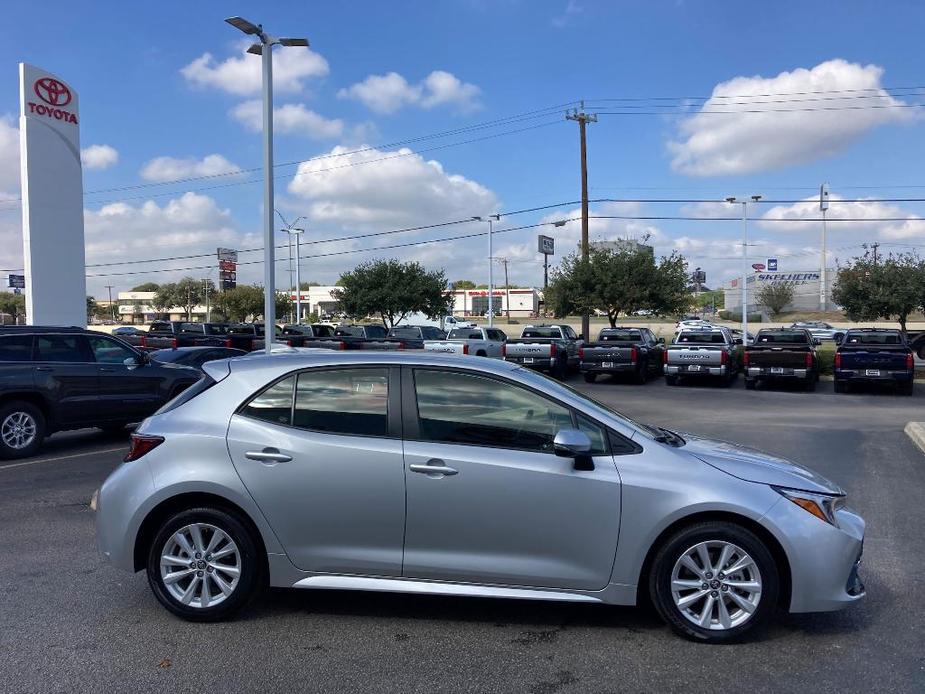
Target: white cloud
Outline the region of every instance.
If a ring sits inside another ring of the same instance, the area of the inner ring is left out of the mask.
[[[829,237],[840,241],[871,241],[878,238],[889,240],[899,240],[915,238],[925,239],[925,220],[895,204],[879,202],[875,200],[861,200],[842,202],[840,196],[832,194],[826,216],[831,223],[827,229]],[[782,233],[818,233],[821,228],[821,214],[818,197],[811,197],[797,203],[775,206],[766,211],[759,225],[763,228]],[[769,220],[791,220],[778,222]]]
[[[565,27],[570,24],[572,20],[583,12],[583,8],[578,4],[577,0],[569,0],[561,13],[552,18],[551,23],[554,27],[560,29]]]
[[[336,138],[340,137],[344,131],[344,122],[339,119],[328,119],[307,108],[304,104],[287,104],[274,109],[274,131],[279,133],[299,135],[318,140]],[[230,111],[231,116],[253,132],[261,131],[263,126],[262,113],[262,102],[258,100],[249,100],[239,104]]]
[[[392,113],[405,106],[414,105],[427,109],[443,105],[454,106],[461,111],[466,112],[479,108],[478,97],[481,91],[476,85],[463,82],[453,74],[442,70],[437,70],[432,72],[418,84],[411,84],[400,73],[390,72],[384,75],[370,75],[363,81],[342,89],[338,93],[338,98],[347,98],[359,101],[375,112],[383,114]]]
[[[259,93],[262,86],[261,57],[243,52],[250,43],[245,41],[237,44],[242,53],[219,62],[209,53],[204,53],[179,71],[191,86],[215,88],[236,95],[249,95]],[[282,47],[275,50],[273,69],[273,85],[275,90],[292,93],[301,91],[308,79],[329,75],[329,66],[325,58],[319,54],[303,47]]]
[[[81,160],[84,168],[94,170],[102,170],[110,167],[114,165],[118,162],[119,154],[117,150],[109,145],[92,145],[81,149]]]
[[[170,181],[192,177],[216,175],[239,172],[240,167],[219,154],[210,154],[201,159],[196,159],[195,157],[177,158],[166,156],[158,157],[150,161],[142,168],[140,175],[145,179],[151,181]]]
[[[425,159],[405,148],[391,152],[373,149],[355,152],[339,145],[330,152],[331,157],[302,162],[288,188],[291,194],[308,201],[307,213],[312,220],[329,224],[352,225],[374,228],[415,225],[446,221],[495,212],[499,204],[495,194],[480,184],[461,175],[447,173],[439,162]]]
[[[673,156],[671,165],[675,171],[696,176],[732,175],[776,169],[812,161],[841,152],[870,130],[882,124],[910,122],[915,116],[902,106],[903,102],[888,95],[881,86],[882,68],[833,59],[809,69],[801,68],[772,77],[737,77],[717,85],[702,111],[741,111],[729,114],[697,113],[681,121],[677,138],[666,145]],[[853,110],[796,111],[801,108],[829,109],[847,107]],[[772,103],[781,99],[804,100],[791,103]],[[745,113],[753,109],[768,110],[762,113]],[[815,97],[808,92],[828,92]],[[838,98],[838,91],[845,91],[844,98]],[[744,100],[752,105],[740,105]]]
[[[10,115],[0,116],[0,199],[7,197],[18,197],[20,190],[19,131]]]

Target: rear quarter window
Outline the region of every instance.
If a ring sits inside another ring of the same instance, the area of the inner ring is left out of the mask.
[[[31,335],[11,335],[9,336],[0,336],[0,362],[15,362],[30,361],[32,358],[32,342],[33,340]]]

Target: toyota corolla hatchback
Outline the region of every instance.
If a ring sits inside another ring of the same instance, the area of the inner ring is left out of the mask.
[[[410,353],[324,351],[218,360],[204,365],[205,377],[140,425],[124,462],[99,489],[96,503],[99,546],[111,563],[129,571],[145,570],[154,595],[172,613],[196,621],[217,620],[233,614],[264,585],[309,589],[348,589],[634,605],[648,595],[665,621],[682,636],[717,643],[743,637],[781,608],[791,612],[832,611],[858,601],[865,593],[858,575],[864,532],[864,520],[846,507],[843,490],[808,469],[757,451],[637,423],[559,383],[516,365],[493,360]]]

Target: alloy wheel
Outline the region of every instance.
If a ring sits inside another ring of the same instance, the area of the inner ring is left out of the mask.
[[[0,425],[0,438],[7,447],[14,450],[21,450],[26,448],[34,442],[38,429],[36,421],[28,412],[16,411],[9,414]]]
[[[762,581],[760,572],[754,559],[740,547],[732,543],[720,540],[699,542],[685,551],[675,563],[671,576],[671,593],[676,607],[687,620],[704,629],[720,631],[735,628],[749,621],[759,606],[762,593]]]
[[[179,529],[168,538],[161,552],[160,565],[160,576],[164,587],[170,595],[182,604],[195,608],[203,609],[219,605],[232,595],[237,587],[241,576],[241,552],[232,538],[225,532],[214,525],[203,523],[192,523]]]

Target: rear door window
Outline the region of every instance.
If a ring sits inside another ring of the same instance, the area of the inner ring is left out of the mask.
[[[290,376],[273,384],[253,398],[241,409],[241,414],[256,419],[276,424],[291,425],[292,421],[292,407],[295,376]]]
[[[32,349],[33,337],[30,335],[10,335],[6,336],[0,336],[0,362],[29,361],[32,359]]]
[[[314,370],[299,373],[298,378],[294,410],[294,426],[305,429],[329,433],[358,436],[385,436],[388,432],[388,370],[384,368],[346,368],[342,369]]]
[[[36,361],[47,362],[94,362],[93,358],[89,351],[85,338],[81,335],[37,335],[36,340]]]

